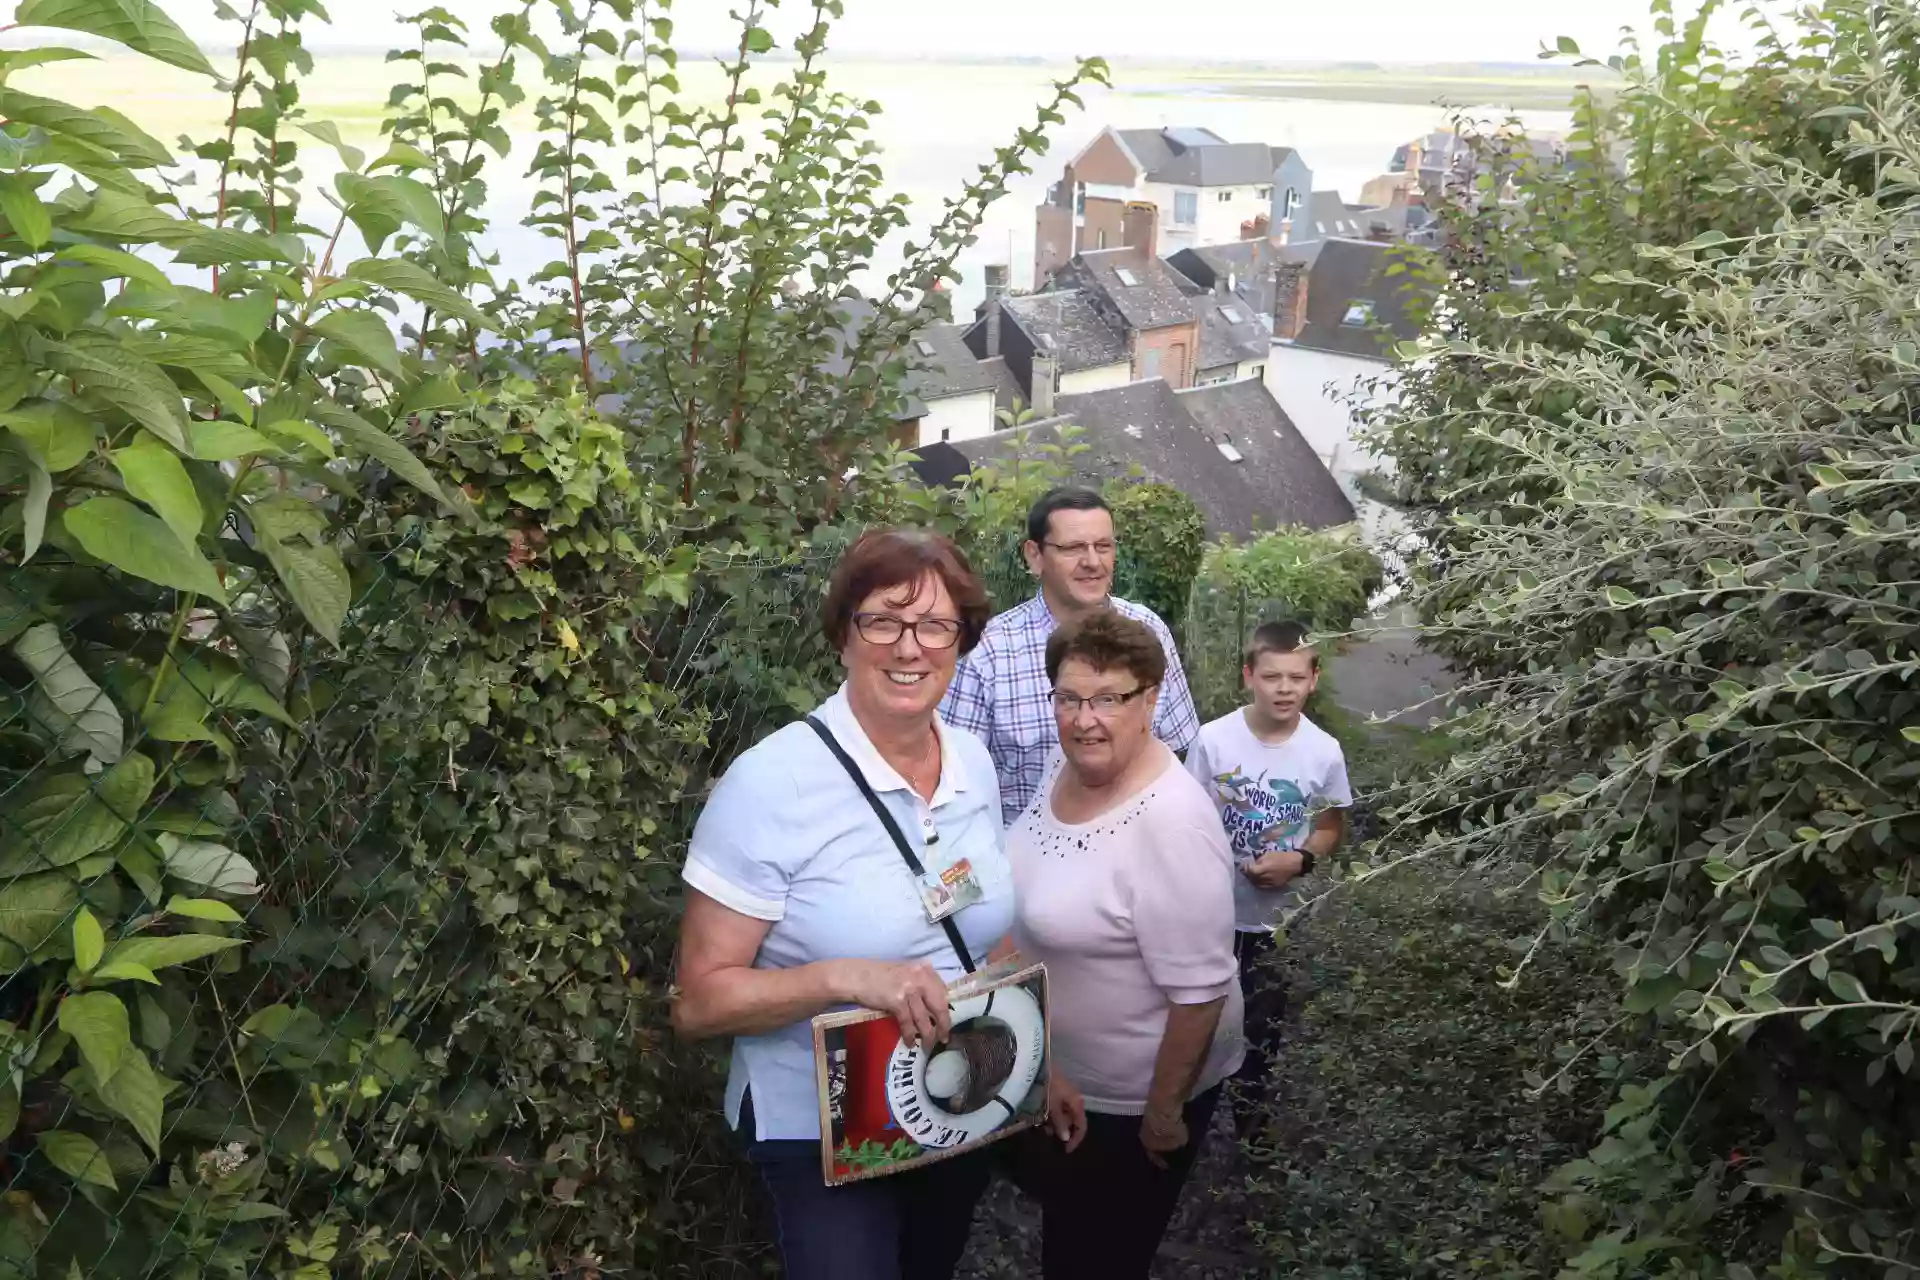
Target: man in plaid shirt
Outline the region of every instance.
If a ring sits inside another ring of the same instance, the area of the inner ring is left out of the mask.
[[[1199,721],[1170,630],[1151,609],[1110,595],[1116,562],[1115,530],[1110,509],[1096,492],[1068,487],[1047,493],[1030,511],[1023,553],[1041,588],[1035,598],[991,619],[978,646],[961,661],[940,711],[946,723],[973,731],[987,744],[999,776],[1004,820],[1009,824],[1033,801],[1050,755],[1057,744],[1057,729],[1045,667],[1045,645],[1057,626],[1108,606],[1149,626],[1160,639],[1168,660],[1154,725],[1156,737],[1183,754],[1198,738]]]

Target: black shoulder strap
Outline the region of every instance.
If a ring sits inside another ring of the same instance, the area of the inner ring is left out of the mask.
[[[815,716],[809,715],[806,721],[843,767],[871,807],[895,845],[916,881],[925,874],[925,868],[896,821],[873,790],[861,771],[825,724]],[[947,916],[940,922],[965,971],[971,973],[976,970],[976,965],[952,916]]]

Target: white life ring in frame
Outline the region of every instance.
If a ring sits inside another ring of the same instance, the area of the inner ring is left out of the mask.
[[[950,1112],[933,1100],[926,1082],[930,1056],[926,1046],[910,1047],[903,1041],[895,1047],[888,1063],[886,1090],[891,1114],[907,1135],[923,1148],[938,1149],[957,1147],[995,1131],[1014,1117],[1040,1074],[1045,1046],[1044,1025],[1039,1004],[1031,993],[1019,986],[1006,986],[952,1004],[950,1024],[957,1027],[976,1018],[990,1017],[1003,1023],[1011,1030],[1016,1048],[1012,1068],[1000,1089],[983,1105],[962,1115]]]

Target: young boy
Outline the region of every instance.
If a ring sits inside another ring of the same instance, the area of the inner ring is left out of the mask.
[[[1346,809],[1353,802],[1343,753],[1338,741],[1303,715],[1303,707],[1318,685],[1319,659],[1300,624],[1271,621],[1256,629],[1245,655],[1243,674],[1250,705],[1205,725],[1187,759],[1189,770],[1217,800],[1236,861],[1236,948],[1244,981],[1260,957],[1273,951],[1275,919],[1290,897],[1288,886],[1336,849],[1346,834]],[[1251,1082],[1263,1078],[1274,1049],[1285,1006],[1285,988],[1253,985],[1246,990],[1247,1057],[1238,1078]]]

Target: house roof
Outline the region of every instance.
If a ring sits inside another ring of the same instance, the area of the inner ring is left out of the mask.
[[[1347,523],[1355,518],[1354,508],[1340,485],[1261,381],[1243,380],[1180,392],[1179,401],[1198,427],[1214,444],[1227,443],[1244,458],[1236,467],[1245,473],[1248,490],[1258,495],[1264,508],[1275,513],[1276,522],[1317,529]]]
[[[1355,514],[1335,482],[1261,382],[1250,381],[1176,393],[1163,379],[1156,379],[1096,392],[1059,397],[1055,419],[953,446],[976,464],[1022,456],[1038,445],[1061,444],[1063,428],[1079,428],[1073,443],[1085,446],[1068,460],[1077,478],[1090,482],[1138,476],[1172,485],[1193,498],[1204,514],[1211,533],[1246,537],[1281,525],[1302,524],[1314,529],[1349,522]],[[1233,456],[1220,447],[1223,432]]]
[[[1186,322],[1192,315],[1177,274],[1158,258],[1140,248],[1119,248],[1077,254],[1066,270],[1077,285],[1100,292],[1133,330],[1147,330]]]
[[[921,445],[911,451],[912,460],[909,464],[922,485],[931,488],[950,486],[970,472],[972,468],[969,459],[952,445],[945,442],[934,442]]]
[[[1349,207],[1339,192],[1330,190],[1312,192],[1306,216],[1312,234],[1318,238],[1364,238],[1369,228],[1369,222]]]
[[[1210,291],[1194,293],[1189,299],[1191,311],[1201,328],[1197,368],[1206,370],[1263,358],[1271,349],[1270,329],[1260,323],[1259,315],[1250,304],[1237,296],[1223,297]]]
[[[910,395],[929,401],[992,390],[996,385],[996,375],[968,349],[963,337],[968,327],[957,323],[924,326],[907,342],[906,353],[911,368],[905,380],[905,389]]]
[[[1171,128],[1115,130],[1116,135],[1140,164],[1148,181],[1202,187],[1270,184],[1275,171],[1292,149],[1275,148],[1262,143],[1229,143],[1209,130],[1186,127]]]
[[[1017,406],[1025,406],[1031,399],[1001,355],[981,361],[982,365],[994,379],[996,427],[999,421],[997,415],[1002,411],[1013,412]]]
[[[1318,240],[1304,244],[1283,244],[1264,238],[1182,249],[1166,258],[1168,266],[1202,289],[1213,289],[1230,280],[1234,294],[1243,300],[1260,318],[1273,315],[1274,268],[1286,262],[1304,262],[1310,266],[1319,249]]]
[[[1056,358],[1058,372],[1066,373],[1129,361],[1129,351],[1125,336],[1100,311],[1083,290],[1071,289],[1006,298],[1002,304],[1004,317],[1017,323],[1037,349]]]
[[[1294,343],[1299,346],[1386,361],[1394,344],[1419,337],[1419,327],[1408,315],[1417,279],[1409,274],[1387,275],[1393,246],[1373,242],[1336,239],[1327,241],[1310,271],[1304,326]]]

